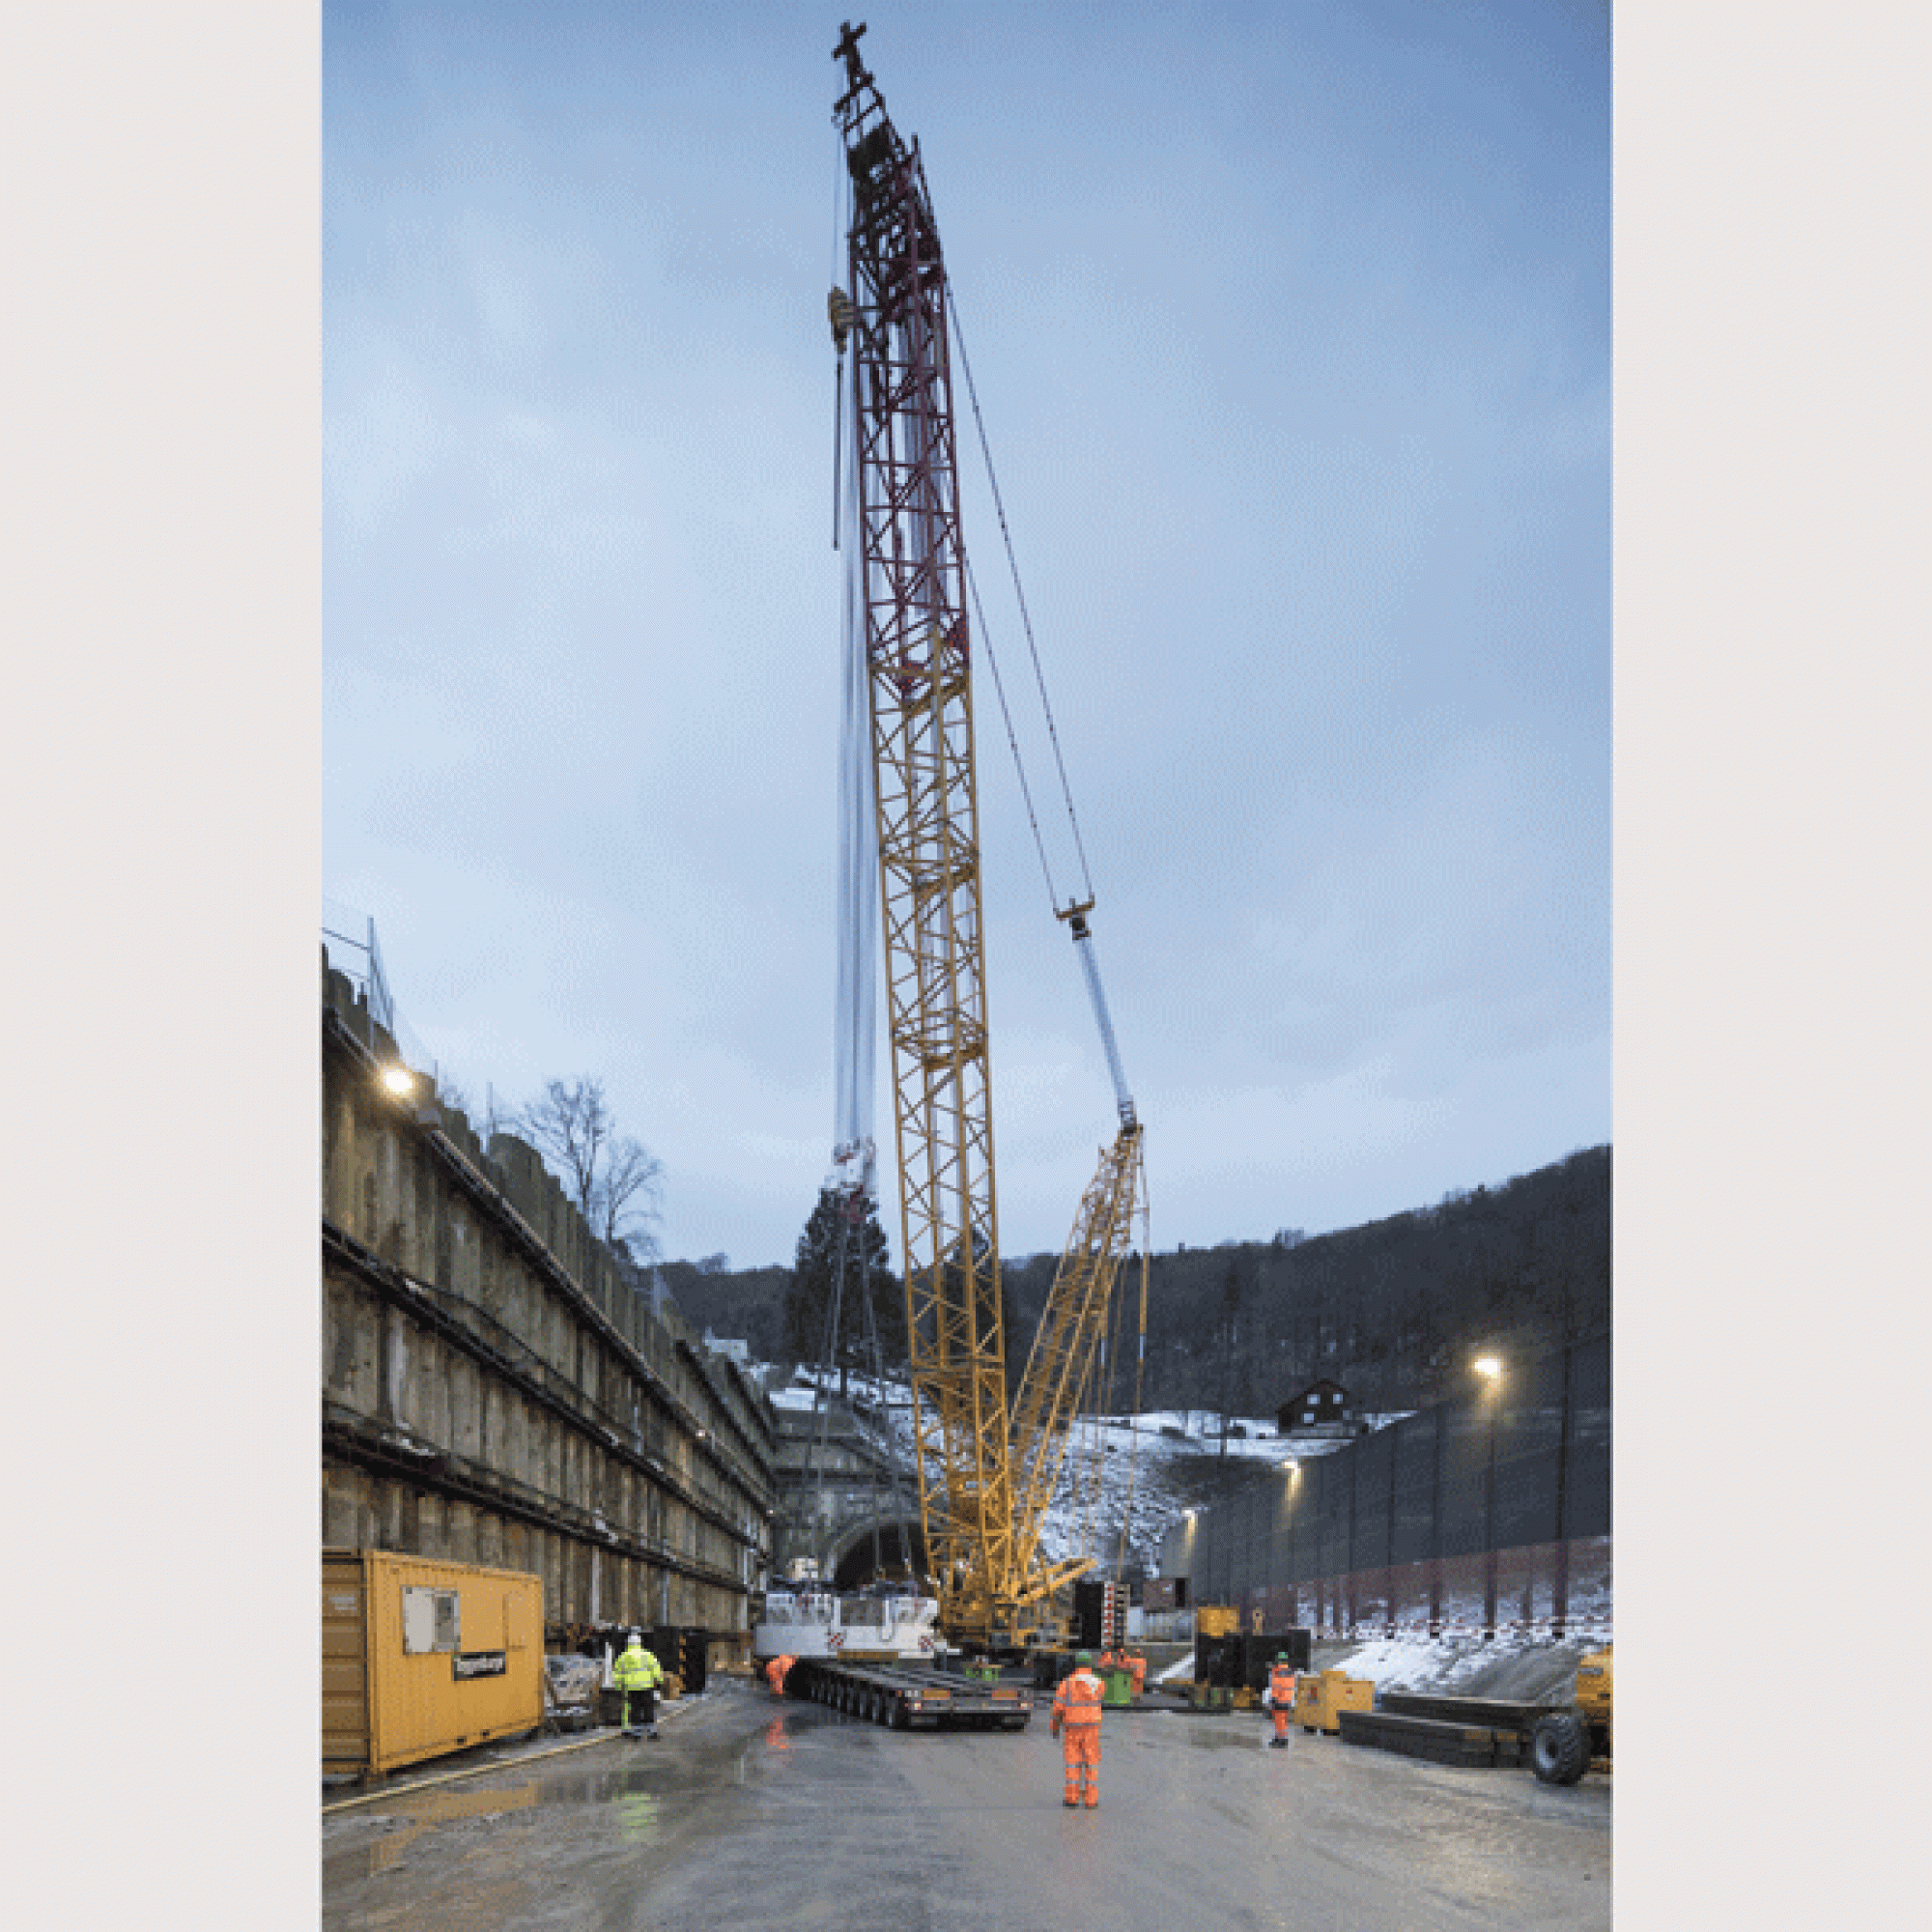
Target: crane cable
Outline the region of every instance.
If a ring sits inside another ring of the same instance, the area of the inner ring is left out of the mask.
[[[845,330],[840,327],[839,302],[841,292],[838,258],[841,231],[849,224],[850,177],[846,167],[842,136],[835,126],[835,183],[832,260],[829,305],[838,352],[835,390],[833,547],[836,552],[840,546],[841,464]]]
[[[1031,794],[1030,786],[1018,745],[996,657],[990,643],[977,580],[968,562],[963,573],[976,613],[976,631],[991,672],[1017,775],[1029,823],[1042,868],[1051,905],[1057,909],[1059,902]]]
[[[1086,897],[1091,901],[1094,895],[1054,719],[1039,662],[1037,645],[972,373],[950,277],[945,285],[945,299],[953,338],[958,344],[960,358],[994,504],[1012,579],[1066,810]],[[1017,765],[1020,758],[996,665],[994,678]],[[981,615],[980,636],[991,663],[993,655]],[[1048,872],[1048,889],[1057,914],[1059,907]],[[970,583],[977,611],[980,607],[977,583]],[[1027,789],[1023,767],[1020,776],[1023,792]],[[1028,795],[1028,811],[1032,819],[1032,803]],[[1043,847],[1040,854],[1044,870],[1046,862]],[[1040,837],[1035,824],[1037,843]]]

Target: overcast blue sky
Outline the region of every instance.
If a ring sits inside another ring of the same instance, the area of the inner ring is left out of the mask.
[[[1607,12],[1600,5],[966,6],[873,5],[863,48],[901,133],[920,141],[1099,901],[1094,923],[1122,1057],[1144,1121],[1156,1246],[1346,1227],[1611,1139],[1610,95]],[[823,305],[836,267],[835,10],[330,4],[324,6],[324,891],[375,916],[409,1026],[469,1091],[524,1098],[549,1074],[600,1073],[622,1118],[665,1161],[665,1251],[787,1261],[830,1156],[839,562],[830,548],[834,368]],[[1009,1254],[1060,1248],[1114,1113],[1066,933],[1052,919],[991,692],[981,679],[979,739],[1000,1225]],[[989,592],[1006,569],[976,455],[967,464],[964,538]],[[1010,691],[1025,664],[1009,597],[986,611]]]

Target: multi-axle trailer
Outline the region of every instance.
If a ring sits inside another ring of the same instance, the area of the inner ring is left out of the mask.
[[[898,1729],[974,1728],[1025,1729],[1034,1709],[1030,1692],[1025,1687],[984,1683],[935,1668],[802,1658],[785,1676],[785,1695],[820,1703],[841,1713]]]

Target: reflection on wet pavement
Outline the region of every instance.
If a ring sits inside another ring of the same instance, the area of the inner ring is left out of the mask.
[[[1210,1749],[1269,1750],[1265,1733],[1258,1735],[1211,1728],[1197,1719],[1188,1719],[1181,1739],[1189,1747]],[[1283,1753],[1271,1753],[1277,1757]]]
[[[398,1807],[404,1814],[404,1825],[370,1850],[369,1869],[372,1874],[392,1867],[406,1851],[432,1827],[458,1819],[481,1817],[530,1807],[537,1802],[537,1788],[533,1782],[509,1792],[427,1793],[401,1801]]]
[[[1065,1810],[1059,1747],[1041,1732],[910,1735],[725,1690],[690,1713],[658,1747],[609,1740],[490,1773],[500,1787],[421,1792],[324,1821],[325,1932],[685,1932],[719,1925],[736,1932],[846,1932],[863,1918],[904,1932],[1006,1932],[1009,1927],[1107,1925],[1110,1932],[1195,1932],[1222,1924],[1324,1932],[1608,1931],[1610,1792],[1606,1782],[1552,1791],[1522,1771],[1456,1772],[1310,1736],[1270,1751],[1265,1725],[1151,1713],[1105,1725],[1097,1812]]]
[[[615,1800],[615,1814],[620,1833],[628,1842],[639,1844],[655,1842],[660,1819],[659,1800],[648,1792],[632,1791]]]

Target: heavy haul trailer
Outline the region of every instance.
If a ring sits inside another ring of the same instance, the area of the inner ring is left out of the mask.
[[[1031,1695],[1021,1687],[983,1684],[934,1669],[812,1659],[798,1661],[785,1676],[785,1695],[822,1704],[845,1714],[898,1729],[992,1728],[1019,1731],[1026,1727],[1033,1710]]]

